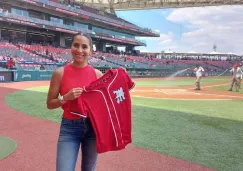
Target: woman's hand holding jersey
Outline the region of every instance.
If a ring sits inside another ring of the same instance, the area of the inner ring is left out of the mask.
[[[82,94],[83,90],[82,88],[74,88],[72,89],[68,92],[68,93],[63,96],[64,100],[67,101],[73,100],[77,98]]]

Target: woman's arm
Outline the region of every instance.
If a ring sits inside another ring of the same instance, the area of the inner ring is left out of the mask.
[[[50,84],[50,85],[47,97],[47,108],[50,109],[55,109],[61,107],[62,105],[61,101],[58,98],[60,91],[61,81],[63,73],[64,68],[60,68],[54,72],[51,79]],[[71,89],[67,94],[63,95],[63,100],[67,102],[73,100],[77,98],[82,94],[83,90],[83,89],[79,87]]]
[[[47,102],[46,100],[47,108],[50,109],[54,109],[58,108],[62,106],[62,104],[58,98],[59,92],[60,94],[61,81],[63,72],[63,68],[60,68],[53,72],[53,73],[51,78],[49,90],[47,96]]]
[[[95,70],[97,78],[98,79],[103,76],[103,74],[100,70],[96,69]]]
[[[47,97],[47,108],[50,109],[54,109],[58,108],[63,105],[62,104],[58,98],[60,91],[60,86],[63,73],[63,68],[60,68],[55,71],[54,72],[51,78],[49,89]]]

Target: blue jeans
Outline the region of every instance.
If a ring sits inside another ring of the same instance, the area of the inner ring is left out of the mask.
[[[60,134],[58,140],[57,150],[56,169],[58,171],[74,171],[75,169],[77,159],[80,146],[81,144],[82,161],[81,170],[84,171],[94,171],[96,164],[98,155],[96,149],[96,137],[93,128],[89,119],[67,120],[69,119],[62,118],[62,120],[60,130]]]

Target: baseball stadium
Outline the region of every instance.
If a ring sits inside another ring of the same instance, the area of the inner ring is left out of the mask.
[[[127,0],[38,0],[0,0],[0,139],[0,171],[52,171],[56,170],[57,143],[62,119],[62,108],[48,110],[47,103],[51,82],[57,70],[61,68],[74,63],[74,59],[72,50],[76,35],[80,33],[90,36],[92,53],[87,59],[87,63],[104,74],[111,69],[123,68],[135,84],[134,88],[130,90],[132,126],[132,143],[128,144],[125,149],[99,154],[95,170],[102,171],[243,171],[243,165],[243,89],[241,81],[243,74],[243,56],[239,54],[214,52],[208,53],[162,51],[158,53],[136,51],[136,47],[146,47],[146,42],[138,38],[145,37],[160,38],[160,32],[134,24],[117,16],[116,11],[198,7],[233,5],[239,5],[243,2],[237,0],[227,1],[207,1],[201,0],[197,1]],[[75,170],[80,170],[82,163],[82,156],[79,152]]]

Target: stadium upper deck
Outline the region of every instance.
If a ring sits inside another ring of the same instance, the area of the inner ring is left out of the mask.
[[[142,28],[124,20],[115,16],[115,15],[105,12],[80,4],[76,4],[72,3],[68,5],[57,0],[9,0],[7,1],[3,1],[6,3],[19,6],[25,8],[30,8],[30,10],[32,6],[35,10],[46,12],[53,12],[53,9],[57,14],[61,13],[62,14],[66,14],[66,16],[84,20],[89,23],[94,24],[98,26],[102,26],[107,28],[111,28],[118,31],[123,32],[129,33],[138,36],[142,36],[159,37],[159,33],[150,29],[146,28]]]
[[[106,46],[112,46],[112,50],[117,48],[117,46],[125,46],[126,50],[124,51],[134,53],[134,46],[146,46],[146,42],[134,39],[137,36],[159,36],[159,34],[148,29],[144,29],[117,17],[114,15],[109,13],[103,12],[93,8],[79,4],[65,4],[64,1],[53,2],[57,0],[9,0],[0,2],[0,39],[14,39],[21,42],[34,43],[41,43],[45,40],[55,46],[68,47],[71,43],[72,34],[75,34],[81,31],[84,32],[89,33],[93,38],[96,49],[100,51],[109,51]]]

